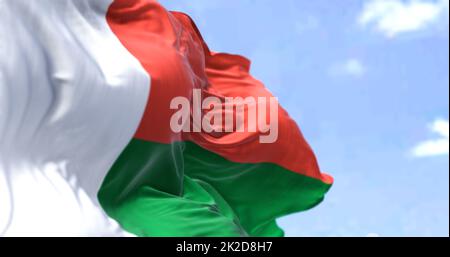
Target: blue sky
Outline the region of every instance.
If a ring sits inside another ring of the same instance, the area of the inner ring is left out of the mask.
[[[245,55],[252,60],[252,73],[265,83],[299,124],[318,157],[322,170],[335,176],[335,184],[323,203],[313,210],[283,218],[279,222],[289,236],[449,236],[449,158],[448,154],[449,136],[449,45],[448,0],[374,0],[316,1],[300,0],[160,0],[168,9],[186,12],[193,17],[212,50]]]

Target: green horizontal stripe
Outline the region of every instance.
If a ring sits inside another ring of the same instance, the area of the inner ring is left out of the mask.
[[[108,173],[98,194],[99,201],[108,215],[118,221],[124,229],[139,236],[282,236],[283,232],[276,224],[275,220],[281,216],[310,209],[322,201],[325,194],[331,186],[319,180],[292,172],[274,164],[265,163],[255,164],[245,164],[231,162],[190,142],[167,144],[161,144],[137,140],[132,140]]]

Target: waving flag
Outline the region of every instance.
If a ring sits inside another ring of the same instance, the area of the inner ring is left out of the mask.
[[[0,4],[0,200],[0,230],[3,235],[121,235],[128,233],[140,236],[282,236],[283,232],[274,221],[281,216],[309,209],[320,203],[333,182],[331,176],[321,173],[315,157],[296,124],[282,108],[277,106],[277,139],[269,143],[261,143],[262,132],[229,130],[225,127],[206,132],[195,118],[196,110],[190,105],[188,128],[176,132],[171,126],[171,120],[177,111],[170,106],[174,98],[181,97],[195,103],[196,89],[202,97],[213,96],[219,99],[256,97],[271,98],[270,92],[249,74],[250,61],[241,56],[211,52],[192,21],[186,14],[166,11],[156,0],[98,0],[32,1],[16,0]],[[244,114],[256,111],[256,104],[244,105]],[[236,114],[238,106],[227,108],[225,101],[220,109]],[[248,115],[240,115],[246,126],[253,125]]]

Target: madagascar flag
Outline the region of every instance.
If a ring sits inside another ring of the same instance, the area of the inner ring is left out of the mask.
[[[241,56],[211,52],[191,19],[185,14],[167,11],[155,1],[142,0],[124,1],[118,0],[110,6],[107,17],[109,25],[125,47],[137,58],[151,77],[151,91],[141,123],[133,139],[111,169],[99,193],[99,198],[103,208],[127,230],[141,236],[282,236],[283,232],[275,223],[276,218],[313,207],[322,201],[332,182],[332,178],[320,172],[315,156],[295,123],[281,107],[278,114],[279,137],[273,144],[261,144],[257,134],[241,132],[219,134],[197,133],[173,133],[170,127],[170,120],[175,111],[168,108],[173,97],[182,96],[192,99],[193,89],[200,89],[204,95],[212,95],[220,97],[271,97],[270,92],[258,81],[249,74],[250,61]]]
[[[126,232],[139,236],[282,236],[283,232],[276,224],[276,218],[309,209],[320,203],[333,183],[332,177],[322,173],[312,150],[287,112],[271,100],[269,110],[259,107],[259,99],[275,99],[262,83],[250,75],[250,61],[242,56],[212,52],[205,43],[193,21],[185,14],[167,11],[155,0],[43,0],[37,1],[13,0],[0,5],[0,236],[45,235],[82,235],[122,235]],[[174,99],[187,99],[187,118],[181,119],[182,130],[173,129],[173,119],[181,113],[178,104],[173,104]],[[260,119],[276,126],[274,131],[242,129],[261,126]],[[212,97],[221,101],[213,108],[202,101]],[[254,102],[227,102],[226,99],[258,99]],[[275,138],[268,143],[260,140],[274,132]],[[204,121],[212,114],[214,126]],[[258,120],[251,119],[252,114],[257,114]],[[213,130],[205,129],[205,125],[211,125]]]

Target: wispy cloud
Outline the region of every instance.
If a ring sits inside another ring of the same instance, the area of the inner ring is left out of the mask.
[[[438,119],[434,123],[430,125],[430,129],[433,133],[438,135],[439,137],[419,143],[412,151],[412,154],[416,157],[427,157],[445,155],[449,155],[449,121],[447,120]]]
[[[358,78],[363,76],[366,72],[367,70],[362,61],[356,58],[350,58],[340,63],[336,64],[331,68],[330,73],[335,76],[349,76]]]
[[[411,0],[407,1],[397,0],[371,0],[366,3],[358,19],[358,23],[365,27],[370,26],[374,26],[376,30],[382,33],[386,36],[390,38],[394,37],[402,33],[422,30],[439,23],[439,21],[445,21],[448,25],[449,4],[449,0]]]
[[[300,34],[307,31],[316,30],[319,26],[320,22],[318,18],[316,16],[310,15],[305,15],[305,17],[299,17],[295,24],[295,28],[296,32]]]

